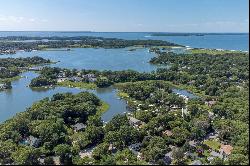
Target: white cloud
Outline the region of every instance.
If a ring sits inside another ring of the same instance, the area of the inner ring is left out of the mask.
[[[34,22],[37,21],[33,18],[30,18],[29,20],[30,22]]]
[[[26,23],[30,22],[33,23],[37,22],[35,23],[44,22],[48,22],[48,20],[46,19],[31,18],[20,16],[4,15],[2,15],[0,14],[0,26],[2,22],[3,23],[6,24],[21,23]]]

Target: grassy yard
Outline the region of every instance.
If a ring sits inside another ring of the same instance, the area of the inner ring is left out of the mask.
[[[57,83],[58,86],[71,87],[76,87],[84,89],[93,89],[97,88],[96,84],[92,83],[78,82],[65,81],[63,82]]]
[[[124,98],[128,98],[129,96],[127,93],[119,91],[117,94],[119,97]]]
[[[219,54],[223,55],[221,54],[232,53],[242,53],[240,51],[236,51],[226,50],[222,50],[208,49],[194,49],[190,50],[191,52],[191,53],[195,54],[208,53],[206,54],[217,55],[221,55]]]
[[[211,148],[211,149],[215,150],[219,150],[220,146],[220,143],[218,141],[214,140],[208,140],[204,141],[204,143],[205,144]]]
[[[101,106],[98,107],[97,115],[100,116],[109,109],[110,105],[109,104],[102,101]]]

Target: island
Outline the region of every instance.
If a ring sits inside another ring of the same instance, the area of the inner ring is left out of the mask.
[[[39,70],[39,68],[36,68],[33,66],[42,65],[53,63],[49,60],[47,60],[40,57],[28,57],[26,58],[0,58],[0,91],[2,90],[11,89],[11,82],[20,78],[19,74],[22,72],[29,70]]]
[[[3,54],[15,54],[17,50],[18,51],[28,51],[28,52],[32,51],[49,49],[68,48],[122,48],[134,46],[144,47],[159,46],[181,46],[181,45],[165,41],[157,40],[127,40],[114,38],[92,37],[88,36],[64,37],[60,37],[56,36],[52,37],[36,37],[14,36],[9,36],[7,37],[0,37],[0,55]],[[30,42],[25,42],[25,41],[29,41]]]
[[[170,45],[154,45],[147,47],[155,56],[148,63],[164,66],[152,72],[140,72],[131,70],[115,71],[81,70],[44,66],[35,71],[40,74],[29,83],[31,88],[58,86],[78,87],[84,89],[94,89],[112,86],[118,90],[118,95],[127,102],[128,112],[114,116],[111,120],[105,123],[101,119],[101,115],[107,110],[108,105],[93,94],[88,92],[57,94],[39,101],[35,103],[25,111],[6,121],[0,125],[0,164],[26,164],[30,165],[43,164],[107,165],[139,165],[151,164],[166,165],[173,164],[178,165],[221,164],[239,164],[244,165],[248,164],[249,112],[249,54],[244,52],[237,52],[226,50],[193,49],[183,53],[175,53],[170,50],[161,49]],[[2,70],[7,70],[3,78],[15,78],[22,69],[31,70],[30,65],[35,65],[51,62],[37,57],[32,58],[14,58],[0,59]],[[131,44],[118,45],[119,41],[113,47],[124,47]],[[106,48],[107,41],[101,45]],[[60,41],[59,48],[62,43],[69,41]],[[186,90],[186,93],[180,93],[181,90]],[[144,40],[137,43],[144,43]],[[12,75],[15,70],[16,74]]]

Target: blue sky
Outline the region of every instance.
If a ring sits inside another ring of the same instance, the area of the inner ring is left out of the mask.
[[[47,31],[53,30],[56,31],[83,31],[120,32],[248,32],[249,26],[249,1],[247,0],[38,0],[0,0],[0,31],[5,31],[18,30],[23,31],[27,30],[38,31],[42,30]]]

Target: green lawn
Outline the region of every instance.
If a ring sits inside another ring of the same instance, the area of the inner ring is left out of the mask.
[[[97,115],[100,116],[109,109],[110,105],[109,104],[102,101],[102,105],[98,107]]]
[[[96,84],[92,83],[78,82],[65,81],[63,82],[57,83],[58,86],[71,87],[76,87],[86,89],[95,89],[97,87]]]
[[[128,98],[129,96],[127,93],[119,91],[117,94],[119,97],[124,98]]]
[[[190,50],[191,52],[191,53],[195,54],[208,53],[206,54],[217,55],[229,53],[242,53],[239,51],[235,51],[227,50],[223,50],[219,51],[221,50],[210,49],[212,50],[208,49],[194,49]]]
[[[20,76],[14,76],[16,77],[8,78],[0,79],[0,83],[3,83],[7,81],[8,82],[9,81],[10,82],[18,80],[22,77]]]
[[[220,143],[218,141],[214,140],[208,140],[204,141],[204,143],[205,144],[211,148],[211,149],[215,150],[219,150],[220,146]]]

